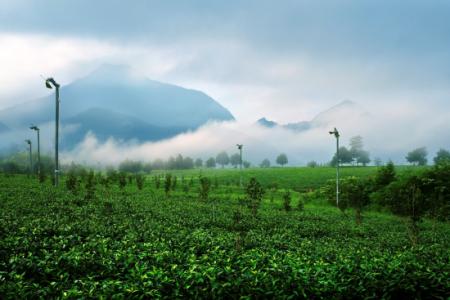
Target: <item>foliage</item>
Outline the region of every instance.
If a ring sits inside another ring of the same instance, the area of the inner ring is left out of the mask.
[[[261,185],[255,178],[251,178],[246,188],[247,200],[247,204],[249,208],[250,208],[253,215],[254,216],[256,216],[264,194],[264,190]]]
[[[223,169],[224,167],[224,166],[229,164],[230,163],[230,159],[227,153],[228,152],[222,151],[217,155],[215,160],[217,164],[221,165],[222,167]]]
[[[339,150],[339,160],[340,164],[348,164],[352,163],[353,159],[352,152],[345,147],[340,147]],[[337,154],[335,153],[330,163],[331,166],[336,166],[337,164]]]
[[[309,161],[307,164],[308,167],[313,168],[317,167],[318,165],[316,161]]]
[[[291,211],[292,208],[291,203],[291,194],[289,190],[287,190],[283,195],[283,206],[284,210],[288,212]]]
[[[375,175],[374,182],[376,189],[379,189],[384,187],[388,185],[396,179],[396,174],[395,167],[392,161],[390,161],[384,166],[380,167],[377,171]]]
[[[211,182],[209,178],[205,177],[201,177],[199,181],[200,181],[200,187],[199,194],[199,198],[204,201],[208,200],[209,192],[210,192]]]
[[[436,165],[445,163],[449,163],[450,161],[450,151],[449,151],[445,149],[440,149],[437,153],[435,157],[434,158],[434,162]]]
[[[164,188],[166,198],[167,197],[169,196],[171,188],[172,188],[172,175],[169,173],[165,175]]]
[[[340,205],[347,207],[348,206],[355,210],[355,215],[356,223],[360,224],[362,221],[361,211],[370,203],[370,193],[372,192],[372,188],[373,184],[367,179],[363,179],[354,177],[350,177],[341,181],[340,186]]]
[[[250,168],[251,164],[251,163],[247,161],[243,161],[243,167],[246,169]]]
[[[210,157],[206,162],[206,167],[209,168],[215,168],[216,166],[216,160],[212,157]]]
[[[136,184],[139,190],[142,190],[143,188],[144,183],[145,181],[145,177],[141,174],[140,173],[135,175]]]
[[[270,160],[266,158],[267,159],[265,159],[260,163],[260,167],[263,168],[269,168],[271,164],[270,165]]]
[[[416,164],[417,162],[417,165],[422,166],[427,164],[427,158],[428,153],[425,147],[420,147],[422,148],[418,148],[412,151],[407,154],[406,159],[409,163]]]
[[[279,154],[276,159],[276,163],[282,166],[283,166],[288,163],[288,159],[286,154],[282,153],[283,154]]]
[[[203,167],[203,160],[201,158],[197,158],[195,161],[195,167],[199,168]]]
[[[230,156],[230,164],[235,168],[237,168],[240,164],[240,154],[238,153],[234,153],[234,154]]]
[[[211,197],[217,198],[217,216],[211,221],[211,205],[181,192],[174,192],[171,201],[162,201],[165,192],[137,193],[137,186],[127,186],[128,195],[121,191],[117,182],[98,193],[98,199],[80,204],[77,197],[63,189],[55,189],[47,182],[42,185],[19,174],[13,177],[2,177],[0,185],[0,294],[2,299],[53,298],[189,298],[234,299],[238,298],[315,299],[398,299],[429,298],[446,299],[450,293],[449,272],[450,227],[447,222],[429,222],[426,218],[421,224],[421,241],[417,247],[408,247],[406,231],[401,218],[387,214],[367,214],[363,225],[356,227],[333,208],[309,202],[305,211],[280,212],[281,194],[276,194],[275,204],[263,200],[256,219],[249,211],[240,209],[236,200],[243,195],[238,188],[220,186]],[[423,171],[434,181],[429,188],[439,185],[433,180],[449,171],[444,168]],[[287,169],[275,175],[281,187],[290,182],[280,175],[290,175]],[[247,170],[251,174],[260,174],[258,181],[273,180],[268,174]],[[320,184],[328,177],[320,173],[322,177],[311,176]],[[320,171],[305,168],[309,174]]]

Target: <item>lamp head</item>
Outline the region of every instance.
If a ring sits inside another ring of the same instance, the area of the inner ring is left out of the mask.
[[[32,125],[31,124],[30,129],[38,131],[39,129],[36,125]]]
[[[59,87],[59,84],[57,83],[56,82],[53,78],[47,78],[45,82],[46,87],[50,89],[52,89],[52,85],[57,88]]]
[[[31,140],[27,139],[27,140],[24,141],[29,145],[31,145]]]
[[[236,144],[236,145],[240,151],[243,147],[243,145],[242,144]]]
[[[332,134],[334,134],[337,139],[340,135],[337,129],[335,127],[333,131],[329,131],[330,136]]]

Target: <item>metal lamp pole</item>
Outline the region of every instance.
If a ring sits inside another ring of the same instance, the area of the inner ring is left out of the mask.
[[[32,160],[32,144],[31,140],[28,139],[24,141],[29,145],[29,155],[30,169],[29,174],[30,172],[30,176],[32,176],[33,165]]]
[[[37,133],[37,145],[38,163],[38,168],[37,173],[38,171],[38,176],[40,176],[41,170],[40,152],[40,129],[35,125],[33,125],[29,128],[36,131]]]
[[[59,89],[60,85],[52,78],[48,78],[45,82],[47,88],[52,89],[52,86],[54,86],[56,91],[55,96],[55,102],[56,106],[55,115],[55,172],[55,187],[57,187],[59,183],[59,160],[58,156],[59,126]]]
[[[340,165],[339,167],[340,162],[339,151],[339,139],[340,135],[337,129],[335,127],[334,130],[329,132],[329,134],[331,134],[335,136],[336,138],[336,204],[339,209],[339,171]]]
[[[238,147],[240,154],[240,185],[242,188],[242,162],[243,164],[242,157],[242,152],[243,146],[244,145],[240,144],[235,145]]]

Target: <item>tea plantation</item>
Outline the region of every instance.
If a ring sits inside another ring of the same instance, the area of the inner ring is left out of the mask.
[[[351,210],[341,211],[320,197],[320,193],[298,194],[324,184],[325,176],[310,174],[317,181],[297,187],[291,177],[277,176],[277,186],[271,186],[265,170],[246,170],[245,185],[253,176],[264,185],[265,194],[256,183],[252,188],[237,185],[238,171],[225,176],[223,171],[205,174],[210,179],[203,179],[196,173],[177,173],[177,180],[150,176],[128,176],[110,180],[104,175],[65,176],[57,189],[48,181],[42,183],[22,175],[7,176],[0,173],[0,299],[31,298],[230,298],[234,298],[395,299],[447,299],[450,295],[450,226],[448,222],[425,218],[420,222],[420,240],[412,245],[406,219],[381,210],[364,210],[362,224],[356,224]],[[255,204],[247,199],[249,193],[263,198]],[[369,174],[376,170],[360,168]],[[295,174],[294,168],[283,172]]]

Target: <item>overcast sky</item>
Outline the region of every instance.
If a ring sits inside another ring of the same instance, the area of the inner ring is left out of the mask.
[[[0,0],[0,109],[48,93],[40,76],[53,76],[64,84],[83,76],[103,63],[115,63],[128,64],[143,72],[150,78],[204,91],[224,105],[241,121],[253,121],[263,116],[282,122],[297,121],[311,118],[317,113],[345,99],[349,99],[371,110],[383,107],[400,109],[412,106],[425,106],[448,110],[450,106],[450,1],[260,1],[94,1],[86,0],[68,1],[50,0],[44,1]]]

